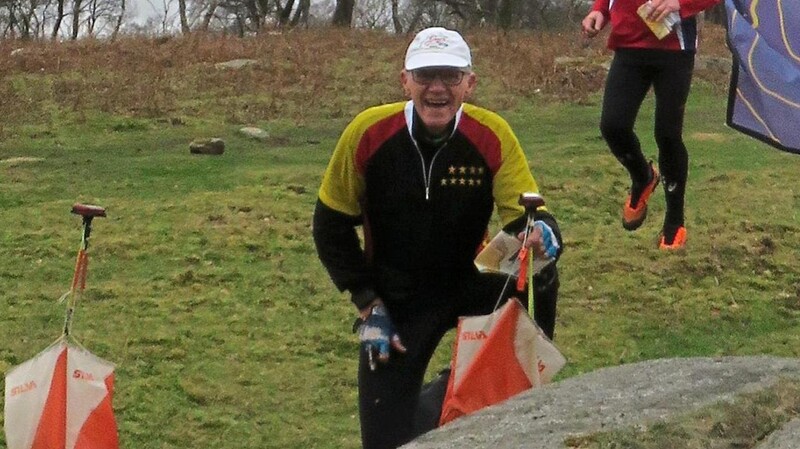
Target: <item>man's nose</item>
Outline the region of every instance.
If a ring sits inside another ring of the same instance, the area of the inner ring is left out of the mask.
[[[447,88],[447,86],[444,82],[442,78],[442,75],[438,74],[433,78],[433,79],[429,85],[429,88]]]

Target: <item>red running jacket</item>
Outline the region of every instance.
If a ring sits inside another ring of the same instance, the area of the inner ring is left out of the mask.
[[[661,40],[658,39],[639,16],[636,11],[647,0],[595,0],[592,10],[601,12],[611,27],[611,32],[608,39],[608,48],[612,50],[619,48],[640,48],[685,51],[697,51],[697,14],[717,4],[721,0],[680,0],[680,14],[681,22],[674,27],[672,32]]]

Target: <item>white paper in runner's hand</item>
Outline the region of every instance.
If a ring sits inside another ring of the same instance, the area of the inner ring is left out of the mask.
[[[500,273],[517,277],[519,273],[519,264],[518,255],[522,242],[517,238],[501,230],[476,257],[474,261],[476,267],[482,272],[491,272]],[[537,274],[555,259],[549,258],[534,258],[533,274]]]
[[[652,21],[647,18],[653,8],[651,2],[649,1],[640,6],[637,10],[638,14],[659,40],[667,36],[672,30],[676,24],[680,22],[680,17],[679,13],[674,11],[669,14],[661,21]]]

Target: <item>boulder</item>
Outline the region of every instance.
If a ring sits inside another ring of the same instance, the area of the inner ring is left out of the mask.
[[[527,391],[504,402],[459,419],[421,436],[403,447],[407,449],[519,449],[550,449],[565,448],[565,438],[599,432],[647,425],[659,420],[688,413],[721,401],[728,401],[740,394],[760,391],[775,385],[780,378],[800,379],[800,359],[756,356],[752,357],[688,358],[661,359],[605,368]],[[796,449],[800,440],[800,426],[794,420],[775,433],[769,445],[757,449]]]
[[[43,158],[33,157],[11,157],[6,159],[0,159],[0,164],[11,166],[17,166],[23,163],[27,163],[40,162],[45,160]]]
[[[237,59],[215,64],[216,69],[240,69],[249,66],[258,66],[258,60],[248,59]]]
[[[239,130],[240,133],[248,137],[258,140],[267,140],[269,137],[269,133],[261,128],[253,127],[244,127]]]
[[[220,155],[224,153],[225,148],[225,144],[223,140],[218,138],[213,138],[209,139],[199,139],[190,143],[189,148],[191,154],[197,154]]]

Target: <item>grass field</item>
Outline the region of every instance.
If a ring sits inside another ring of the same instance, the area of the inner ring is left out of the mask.
[[[389,66],[367,75],[389,90],[372,87],[361,92],[344,82],[358,67],[353,54],[339,60],[343,76],[311,83],[319,96],[312,107],[277,94],[300,86],[252,88],[267,81],[259,70],[215,76],[213,88],[231,88],[225,96],[194,78],[159,101],[157,92],[130,107],[128,95],[99,92],[88,67],[78,65],[39,75],[25,63],[3,72],[5,121],[0,125],[0,319],[0,371],[4,372],[36,354],[59,336],[65,307],[55,302],[68,287],[80,238],[80,219],[68,212],[75,201],[105,205],[109,217],[95,220],[90,249],[89,283],[76,317],[73,333],[92,352],[117,364],[114,405],[124,448],[354,448],[359,446],[355,378],[356,338],[349,332],[354,312],[345,295],[337,293],[317,260],[311,236],[310,219],[322,172],[339,133],[355,110],[393,98],[396,70],[389,63],[403,44],[395,40],[376,57]],[[482,75],[478,102],[500,108],[519,136],[547,202],[561,223],[566,249],[560,263],[562,285],[555,341],[570,362],[560,376],[570,377],[602,367],[660,357],[765,354],[800,357],[800,216],[800,192],[796,182],[800,157],[779,152],[723,126],[725,107],[724,85],[698,78],[688,103],[685,135],[690,157],[687,216],[688,250],[668,254],[655,249],[663,215],[663,192],[655,193],[647,223],[635,233],[623,231],[618,217],[629,181],[598,135],[599,95],[594,74],[543,69],[541,85],[545,89],[567,79],[582,95],[538,95],[489,72]],[[188,142],[199,137],[222,137],[228,145],[224,156],[189,155]],[[656,156],[652,135],[652,99],[648,99],[637,126],[648,155]],[[236,131],[249,123],[270,130],[268,143],[245,138]],[[430,369],[437,370],[448,362],[447,341]],[[280,108],[285,100],[289,113],[282,117],[266,106]],[[145,64],[141,77],[163,73]],[[91,62],[94,47],[77,52]],[[245,81],[252,83],[242,93],[234,88]],[[36,57],[50,62],[44,47]],[[37,158],[29,161],[8,161],[16,157]]]

